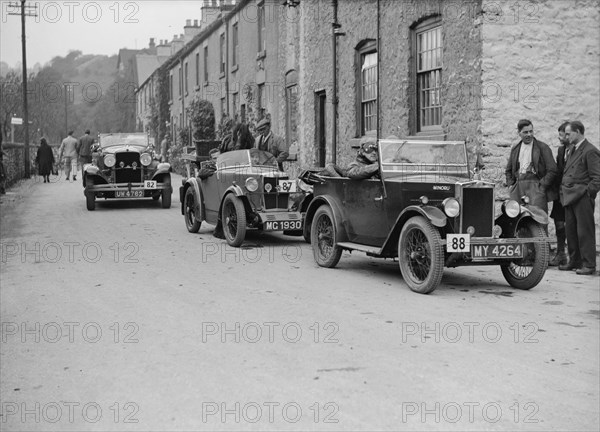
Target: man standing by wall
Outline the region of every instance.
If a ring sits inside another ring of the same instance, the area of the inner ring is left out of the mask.
[[[257,125],[256,129],[260,135],[256,137],[255,145],[258,149],[270,152],[277,160],[280,170],[283,170],[283,162],[287,159],[289,155],[287,151],[285,151],[285,143],[283,138],[273,134],[271,130],[271,121],[267,118],[263,118]]]
[[[591,275],[595,272],[596,266],[595,254],[596,250],[594,215],[594,201],[600,189],[600,150],[591,144],[584,136],[585,130],[584,125],[578,121],[572,121],[565,127],[565,135],[571,145],[566,160],[560,189],[561,201],[565,209],[565,224],[569,255],[569,264],[559,266],[559,270],[570,270],[577,269],[576,273],[580,275]]]
[[[70,176],[71,170],[73,171],[73,180],[76,181],[77,167],[77,162],[78,154],[77,152],[78,140],[72,136],[74,132],[72,130],[68,132],[68,136],[63,140],[59,148],[59,153],[58,160],[62,161],[64,156],[66,180],[69,180]]]
[[[567,149],[570,148],[569,142],[566,138],[565,131],[568,122],[565,122],[559,126],[558,130],[560,146],[557,153],[556,164],[557,162],[557,175],[554,184],[554,189],[557,195],[553,203],[552,211],[550,216],[554,221],[557,240],[556,256],[549,262],[549,266],[557,266],[567,264],[568,260],[566,252],[565,254],[566,241],[565,218],[565,211],[558,196],[562,180],[562,176],[566,159]]]
[[[518,131],[521,141],[512,148],[505,171],[506,177],[506,183],[509,187],[509,193],[511,198],[520,202],[522,195],[527,195],[531,203],[548,213],[548,201],[553,201],[556,197],[556,193],[552,186],[557,172],[557,168],[551,150],[548,145],[534,138],[532,122],[524,119],[518,122]]]

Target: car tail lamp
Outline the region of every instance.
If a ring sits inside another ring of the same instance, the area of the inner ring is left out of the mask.
[[[459,215],[460,211],[460,205],[458,201],[454,198],[446,198],[443,202],[443,206],[445,214],[449,217],[455,217]]]
[[[508,200],[503,203],[503,210],[506,215],[512,218],[513,218],[517,217],[520,213],[520,206],[518,202],[514,200]]]
[[[248,191],[253,192],[257,191],[259,186],[258,181],[253,177],[248,177],[245,182],[245,186]]]
[[[151,155],[147,153],[143,153],[140,157],[140,161],[143,166],[147,166],[151,164],[152,160],[152,159]]]
[[[114,155],[113,154],[109,154],[104,157],[104,165],[108,167],[113,167],[116,163],[116,159]]]

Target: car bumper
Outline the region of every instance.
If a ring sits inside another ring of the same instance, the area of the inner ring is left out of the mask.
[[[157,183],[154,188],[148,188],[144,187],[144,183],[111,183],[109,184],[105,184],[86,186],[83,194],[93,194],[100,197],[111,198],[143,198],[155,196],[163,191],[172,192],[172,185],[168,183]],[[117,192],[125,192],[126,196],[116,196]]]

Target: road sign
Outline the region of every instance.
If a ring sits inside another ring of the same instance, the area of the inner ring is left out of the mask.
[[[11,124],[14,125],[22,125],[23,123],[23,119],[21,118],[12,117],[11,120]]]

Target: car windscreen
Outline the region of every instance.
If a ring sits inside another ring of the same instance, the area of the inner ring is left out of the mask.
[[[235,167],[248,166],[258,167],[261,166],[272,167],[277,168],[278,166],[276,159],[271,153],[256,149],[250,149],[248,150],[240,150],[232,151],[220,154],[217,159],[217,168],[219,169]]]
[[[144,147],[148,145],[148,136],[145,134],[136,134],[117,133],[113,134],[101,134],[99,137],[99,143],[102,148],[113,146],[120,146],[129,145],[142,146]]]
[[[468,174],[466,148],[464,142],[456,142],[393,140],[381,140],[379,145],[381,161],[383,171],[406,172],[441,172],[460,174]]]

